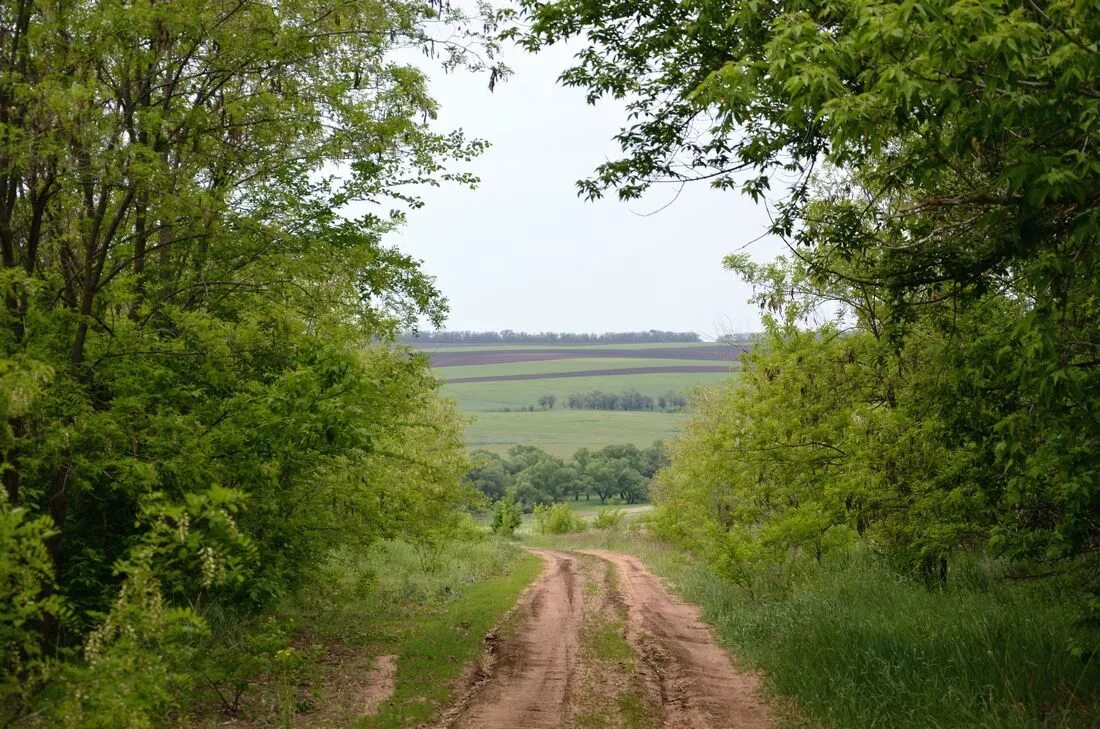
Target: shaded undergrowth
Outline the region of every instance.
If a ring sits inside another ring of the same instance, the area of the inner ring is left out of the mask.
[[[318,568],[314,580],[268,616],[225,626],[222,633],[231,628],[242,634],[236,650],[212,655],[207,662],[211,677],[200,697],[196,724],[214,726],[317,726],[408,727],[428,721],[451,700],[456,681],[467,663],[479,657],[485,636],[542,568],[541,561],[508,541],[487,539],[450,543],[445,550],[428,553],[401,541],[380,542],[365,550],[346,549],[335,552]],[[397,669],[393,693],[379,704],[377,713],[365,717],[363,695],[370,666],[378,656],[396,655]],[[278,626],[279,634],[257,647],[257,636],[264,636],[264,626]]]

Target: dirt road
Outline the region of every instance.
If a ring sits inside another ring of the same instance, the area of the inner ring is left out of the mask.
[[[596,726],[647,729],[758,729],[772,725],[771,713],[759,697],[759,687],[753,675],[738,670],[699,618],[697,609],[670,595],[640,561],[628,555],[596,550],[576,554],[534,549],[547,562],[543,573],[522,597],[512,617],[493,642],[490,660],[440,726],[450,729],[534,729]]]

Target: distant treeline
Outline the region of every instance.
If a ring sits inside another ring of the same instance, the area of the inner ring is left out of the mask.
[[[687,398],[680,393],[670,392],[656,396],[645,395],[633,389],[620,393],[607,393],[597,390],[584,393],[575,393],[568,396],[563,403],[566,408],[582,410],[634,411],[673,410],[683,409],[687,404]]]
[[[762,337],[762,333],[744,332],[734,332],[717,336],[715,341],[719,343],[732,344],[751,344],[756,342]]]
[[[648,499],[650,481],[656,472],[668,463],[663,443],[658,441],[648,448],[640,449],[633,445],[609,445],[599,450],[579,449],[570,459],[564,460],[533,446],[514,445],[505,456],[482,450],[471,452],[472,468],[466,477],[467,482],[493,502],[506,499],[528,513],[539,505],[548,505],[568,499],[578,500],[595,495],[602,503],[613,498],[630,505]]]
[[[633,389],[620,393],[605,393],[598,390],[582,393],[573,393],[562,401],[562,405],[567,409],[619,411],[677,411],[687,407],[687,398],[683,394],[670,391],[656,396],[645,395]],[[557,397],[552,394],[539,398],[539,406],[544,409],[552,409],[557,402]]]
[[[591,333],[546,332],[535,333],[519,332],[508,329],[499,331],[446,331],[422,332],[416,335],[406,334],[399,339],[404,343],[417,345],[432,344],[594,344],[680,342],[690,343],[703,341],[695,332],[677,332],[653,330],[638,332],[617,332],[597,334]]]

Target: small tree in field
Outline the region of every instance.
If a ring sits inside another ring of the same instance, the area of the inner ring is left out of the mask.
[[[511,537],[522,522],[522,511],[513,498],[509,496],[497,502],[493,512],[493,517],[490,529],[497,535]]]

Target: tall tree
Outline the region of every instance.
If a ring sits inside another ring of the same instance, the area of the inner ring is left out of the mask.
[[[1092,455],[1100,445],[1100,309],[1100,168],[1095,153],[1100,97],[1100,14],[1093,3],[926,0],[914,2],[747,2],[728,0],[674,3],[521,0],[524,25],[511,33],[532,50],[567,39],[581,39],[578,63],[562,73],[563,83],[587,89],[591,101],[607,96],[626,100],[629,123],[618,136],[624,156],[600,165],[592,178],[579,183],[581,194],[596,198],[613,189],[629,200],[658,184],[702,180],[762,199],[775,181],[788,180],[772,228],[806,266],[804,281],[847,307],[868,311],[858,324],[898,352],[934,331],[951,343],[937,351],[942,399],[930,404],[979,451],[988,512],[997,523],[989,542],[999,550],[1050,566],[1091,565],[1100,550],[1100,482]]]
[[[423,319],[440,323],[447,305],[419,263],[382,242],[419,202],[410,185],[473,181],[457,166],[485,148],[485,143],[438,131],[424,73],[396,56],[409,48],[438,53],[443,64],[480,66],[493,50],[459,13],[439,3],[285,0],[261,3],[230,0],[17,0],[0,4],[0,445],[4,518],[12,535],[43,535],[68,618],[51,624],[54,647],[122,632],[92,632],[105,613],[116,628],[129,597],[194,606],[216,598],[256,606],[294,585],[319,552],[345,539],[402,529],[378,503],[401,490],[428,528],[467,500],[456,478],[465,468],[457,438],[458,420],[432,403],[435,385],[422,358],[379,346]],[[0,539],[1,562],[23,546],[14,536]],[[430,508],[414,495],[432,485],[439,497]],[[160,538],[167,523],[179,526],[179,543]],[[41,560],[22,560],[37,576]]]

